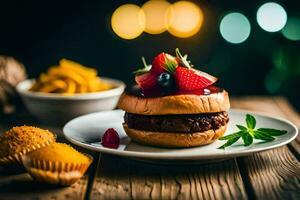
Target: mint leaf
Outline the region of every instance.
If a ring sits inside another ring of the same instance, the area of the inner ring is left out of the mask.
[[[246,123],[248,128],[253,129],[255,128],[256,124],[256,119],[254,118],[255,117],[249,114],[246,114]]]
[[[229,146],[230,146],[239,140],[241,136],[237,136],[239,137],[235,137],[230,139],[223,145],[218,148],[219,149],[224,149]]]
[[[237,137],[241,137],[243,132],[242,131],[238,131],[238,132],[233,133],[222,137],[218,139],[221,140],[227,140],[232,139]]]
[[[253,136],[247,132],[246,132],[242,135],[243,143],[244,141],[244,146],[248,146],[252,144],[253,142]]]
[[[275,138],[270,135],[260,131],[256,130],[254,130],[254,138],[256,139],[268,141],[273,141]]]
[[[247,128],[244,126],[240,125],[236,125],[238,128],[239,129],[242,131],[247,131]]]
[[[280,130],[268,128],[260,128],[256,130],[262,132],[263,132],[271,136],[278,136],[286,134],[288,132],[285,130]]]
[[[246,119],[245,119],[247,127],[237,124],[236,125],[239,130],[240,131],[219,138],[219,140],[227,140],[227,142],[223,145],[218,148],[219,149],[224,149],[229,146],[230,146],[240,139],[242,137],[243,143],[244,141],[244,146],[248,146],[252,144],[254,138],[259,140],[263,140],[268,142],[271,141],[275,140],[275,136],[279,136],[287,133],[288,131],[284,130],[280,130],[269,128],[261,128],[255,129],[256,124],[256,120],[255,117],[249,114],[246,114]]]

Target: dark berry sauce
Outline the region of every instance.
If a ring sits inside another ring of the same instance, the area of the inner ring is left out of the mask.
[[[224,89],[214,86],[209,86],[205,88],[197,90],[191,91],[179,91],[167,92],[157,89],[149,91],[143,90],[138,86],[136,85],[134,86],[126,89],[126,93],[127,93],[134,96],[141,97],[149,98],[166,96],[175,95],[209,95],[215,93],[222,92],[223,90]]]

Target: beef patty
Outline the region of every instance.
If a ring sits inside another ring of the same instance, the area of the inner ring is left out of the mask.
[[[226,124],[229,120],[227,112],[209,113],[202,114],[174,115],[143,115],[128,113],[126,111],[124,118],[125,122],[128,126],[130,128],[141,130],[149,131],[162,132],[173,132],[186,133],[203,132],[209,130],[215,130]]]

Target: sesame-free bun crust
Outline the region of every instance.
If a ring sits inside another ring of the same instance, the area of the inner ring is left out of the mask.
[[[211,143],[222,136],[226,132],[227,124],[223,126],[216,130],[209,130],[204,132],[186,133],[180,133],[158,132],[148,131],[133,129],[128,127],[124,122],[123,127],[127,135],[134,141],[142,144],[154,146],[167,147],[192,147],[205,145]]]
[[[159,97],[147,98],[130,95],[126,93],[123,93],[120,98],[118,105],[118,107],[130,113],[136,114],[149,115],[157,115],[180,114],[190,114],[211,113],[220,112],[229,110],[230,106],[228,94],[224,89],[222,92],[215,93],[208,95],[174,95]]]

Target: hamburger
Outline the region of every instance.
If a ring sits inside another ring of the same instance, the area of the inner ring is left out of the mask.
[[[131,88],[126,89],[120,98],[118,106],[125,111],[123,127],[127,135],[134,141],[142,144],[163,147],[192,147],[199,146],[211,143],[222,136],[225,133],[229,119],[227,111],[229,110],[230,106],[228,94],[225,90],[213,85],[218,79],[204,72],[194,69],[191,65],[186,56],[182,56],[177,48],[175,57],[165,53],[161,53],[153,59],[152,66],[145,64],[144,68],[137,71],[135,79],[138,84]]]

